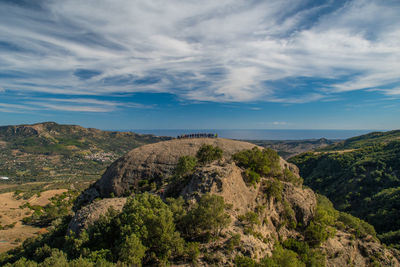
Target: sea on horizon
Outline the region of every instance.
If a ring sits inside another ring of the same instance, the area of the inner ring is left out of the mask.
[[[156,129],[148,130],[137,129],[133,130],[126,130],[141,134],[152,134],[156,136],[163,136],[176,137],[183,134],[204,133],[217,133],[219,137],[224,138],[244,140],[296,140],[317,139],[324,138],[334,140],[339,140],[361,135],[374,131],[375,130],[275,130],[267,130],[261,129],[250,130],[237,129],[239,130],[216,129],[192,129],[188,130],[182,129]]]

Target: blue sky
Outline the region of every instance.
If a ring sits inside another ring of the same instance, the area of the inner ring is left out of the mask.
[[[0,0],[0,125],[52,121],[106,129],[319,129],[400,129],[400,0],[317,1],[273,0],[268,1],[248,0],[202,0],[148,0],[144,1],[76,0]]]

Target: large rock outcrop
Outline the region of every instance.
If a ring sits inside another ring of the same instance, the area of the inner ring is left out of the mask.
[[[78,201],[79,205],[90,203],[94,199],[98,197],[108,197],[112,196],[119,197],[128,195],[134,191],[140,180],[156,181],[159,182],[170,176],[180,157],[188,155],[194,156],[202,144],[208,144],[220,147],[224,152],[224,159],[230,159],[233,154],[240,151],[253,148],[255,145],[250,143],[226,139],[216,138],[200,138],[196,139],[178,139],[142,146],[131,151],[113,163],[105,172],[101,178],[89,189],[84,192],[80,197]],[[298,170],[296,166],[281,159],[281,163],[282,167],[286,166],[298,174]]]
[[[117,210],[121,210],[125,201],[123,197],[142,190],[141,183],[148,181],[154,182],[157,186],[147,190],[164,198],[171,184],[166,185],[180,157],[188,155],[194,156],[202,144],[210,144],[218,146],[224,151],[223,158],[210,164],[197,167],[186,182],[180,185],[174,192],[175,196],[181,196],[190,203],[194,203],[203,195],[208,193],[223,196],[225,203],[230,204],[231,208],[227,211],[231,218],[231,224],[225,230],[228,236],[214,243],[214,247],[224,247],[230,235],[235,234],[240,234],[240,251],[233,252],[259,259],[271,254],[274,249],[274,245],[277,240],[281,241],[291,238],[305,240],[304,229],[313,220],[317,204],[316,196],[312,190],[289,182],[279,181],[271,177],[262,177],[261,182],[250,186],[243,181],[243,170],[236,165],[231,158],[233,154],[242,150],[254,148],[253,144],[238,141],[222,139],[184,139],[163,142],[144,146],[133,150],[115,162],[109,167],[100,180],[80,196],[80,203],[92,203],[81,208],[70,223],[69,229],[77,233],[86,228],[107,211],[108,207],[112,206]],[[353,234],[340,229],[336,234],[322,245],[321,250],[327,257],[326,266],[348,266],[352,264],[359,266],[370,266],[372,259],[377,258],[377,262],[384,266],[400,266],[396,253],[384,247],[375,239],[370,236],[363,239],[354,240]],[[241,217],[249,213],[257,213],[259,224],[252,225],[250,233]],[[228,257],[217,249],[208,252],[221,256],[219,264],[232,266],[232,257]],[[268,188],[274,182],[280,183],[281,187],[279,197],[270,195]],[[288,168],[298,176],[297,167],[280,159],[281,168]],[[92,202],[92,200],[100,197],[105,199]],[[207,266],[207,263],[199,261],[201,266]]]

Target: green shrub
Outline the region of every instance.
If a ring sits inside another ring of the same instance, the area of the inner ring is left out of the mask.
[[[179,158],[177,165],[174,170],[174,175],[177,176],[181,177],[190,174],[194,170],[197,164],[197,160],[195,157],[189,156],[183,156]]]
[[[185,247],[185,251],[184,253],[186,258],[189,259],[190,262],[195,263],[199,257],[200,253],[199,243],[197,242],[188,242]]]
[[[201,146],[197,152],[196,157],[200,163],[204,165],[205,164],[211,163],[212,161],[222,159],[223,153],[222,149],[217,146],[209,145],[208,145],[205,144]]]
[[[185,232],[190,235],[198,236],[205,235],[209,234],[215,238],[219,236],[222,230],[229,224],[231,220],[229,215],[224,211],[227,207],[224,201],[223,197],[215,195],[205,194],[201,198],[196,206],[188,212],[188,213],[185,217],[185,225],[186,227]]]
[[[251,227],[256,226],[254,225],[259,225],[260,223],[259,217],[257,213],[250,211],[246,213],[245,214],[238,217],[239,221],[240,221],[245,225]]]
[[[339,215],[337,210],[335,210],[331,202],[325,197],[321,195],[317,195],[317,206],[313,220],[306,229],[305,234],[306,239],[312,247],[316,247],[326,240],[330,237],[334,236],[336,229],[333,227],[335,224]]]
[[[135,238],[131,237],[133,233],[141,241],[144,246],[148,248],[148,255],[154,255],[155,258],[162,262],[166,262],[169,258],[175,254],[180,254],[183,249],[183,240],[176,231],[172,213],[168,206],[162,201],[160,197],[146,193],[142,194],[138,194],[133,197],[128,199],[121,213],[118,217],[118,224],[120,224],[120,232],[122,236],[132,238],[132,242],[139,243]],[[124,241],[121,240],[123,246]]]
[[[301,177],[297,177],[294,173],[287,168],[285,168],[282,175],[282,180],[288,182],[289,182],[297,186],[301,186],[303,182],[303,179]]]
[[[125,241],[121,244],[120,249],[119,256],[119,260],[128,264],[131,264],[135,266],[142,266],[142,259],[144,258],[147,248],[143,245],[141,241],[135,234],[131,234],[131,235],[126,237]]]
[[[246,183],[246,184],[250,184],[256,186],[260,181],[260,175],[256,172],[252,170],[245,170],[244,175],[244,179]]]
[[[254,267],[258,266],[257,262],[251,258],[250,257],[238,255],[239,256],[236,256],[234,260],[235,266],[240,267]]]
[[[263,266],[276,266],[295,267],[304,267],[306,266],[299,258],[298,254],[294,251],[283,248],[281,245],[277,244],[273,252],[271,257],[267,257],[261,260],[260,265]]]
[[[273,198],[277,200],[277,201],[281,201],[282,199],[283,185],[279,180],[275,179],[269,179],[263,181],[263,191],[267,198]]]
[[[371,235],[376,238],[376,233],[374,227],[366,222],[347,213],[341,212],[340,213],[338,220],[344,224],[346,226],[353,229],[354,230],[357,237],[364,237],[368,235]]]
[[[381,241],[386,244],[391,244],[398,249],[400,249],[400,230],[396,230],[398,231],[392,231],[379,235],[378,236]]]
[[[240,234],[233,234],[230,239],[229,239],[227,243],[227,247],[228,251],[232,251],[237,247],[239,246],[241,241],[241,237]]]
[[[255,172],[262,176],[278,176],[281,172],[280,162],[280,158],[278,154],[273,150],[268,148],[261,150],[255,146],[252,150],[244,150],[237,153],[232,156],[234,160],[238,166]]]

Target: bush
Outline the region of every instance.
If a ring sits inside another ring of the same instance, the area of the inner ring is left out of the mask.
[[[189,174],[193,171],[197,164],[197,160],[195,157],[189,156],[183,156],[179,158],[178,163],[174,170],[174,175],[177,176],[181,177]]]
[[[171,179],[171,183],[169,184],[166,192],[166,196],[171,197],[177,197],[182,190],[190,181],[190,176],[193,172],[197,164],[197,159],[191,156],[183,156],[178,159],[178,162],[174,170],[173,175]]]
[[[200,254],[199,243],[195,242],[189,242],[186,244],[185,251],[185,257],[191,261],[193,263],[195,263],[197,260]]]
[[[222,159],[223,153],[222,149],[217,146],[203,144],[199,149],[196,155],[196,157],[200,163],[204,165],[205,164],[211,163],[212,161]]]
[[[268,148],[261,150],[255,146],[252,150],[244,150],[237,153],[232,156],[234,160],[238,166],[252,171],[257,173],[262,176],[278,176],[281,172],[280,162],[280,158],[278,154],[273,150]]]
[[[333,226],[334,226],[337,220],[338,216],[338,211],[334,209],[332,203],[325,197],[321,195],[317,195],[317,206],[313,220],[306,229],[305,234],[306,239],[312,247],[316,247],[326,240],[331,237],[335,234],[336,230]]]
[[[147,248],[143,245],[141,241],[135,234],[131,234],[130,236],[126,237],[125,241],[121,244],[120,249],[119,256],[119,260],[128,264],[131,264],[135,266],[142,266],[142,260],[145,255]]]
[[[215,195],[204,194],[197,205],[192,209],[188,213],[185,218],[185,222],[186,230],[187,234],[197,236],[206,235],[208,234],[213,236],[214,238],[220,235],[221,231],[229,224],[231,220],[229,215],[224,211],[227,207],[224,201],[223,197]]]
[[[378,236],[380,240],[384,243],[389,244],[391,244],[398,249],[400,249],[400,230],[396,230],[398,231],[391,231]]]
[[[275,266],[296,267],[305,267],[305,265],[299,258],[299,257],[296,252],[286,249],[284,249],[280,244],[276,245],[271,257],[267,257],[261,260],[261,266]]]
[[[254,213],[256,212],[249,212],[245,213],[245,214],[238,217],[239,221],[240,221],[247,226],[253,227],[260,224],[260,221],[258,217],[258,214]]]
[[[281,201],[282,199],[283,185],[279,180],[274,179],[270,179],[268,180],[264,180],[263,183],[263,191],[267,198],[274,198],[278,201]]]
[[[285,168],[282,175],[282,180],[288,182],[289,182],[297,186],[301,186],[303,182],[303,179],[301,177],[297,177],[294,173],[287,168]]]
[[[254,267],[258,266],[257,262],[251,258],[250,257],[238,255],[239,256],[236,256],[234,260],[235,264],[235,266],[240,267]]]
[[[246,170],[244,174],[244,179],[246,183],[246,184],[250,184],[256,186],[260,181],[260,175],[256,172],[252,170]]]
[[[131,242],[139,244],[139,242],[132,234],[136,236],[148,250],[147,256],[154,255],[155,258],[162,262],[166,262],[171,256],[182,253],[184,241],[175,230],[175,226],[172,213],[168,206],[157,196],[144,193],[128,199],[119,218],[120,224],[120,232],[122,236],[129,237]],[[124,240],[121,240],[123,247]],[[139,250],[143,251],[144,247]]]
[[[227,243],[227,247],[228,251],[232,251],[237,247],[239,246],[241,241],[241,237],[240,234],[235,234],[233,235],[232,235],[230,239],[229,239]]]
[[[376,238],[376,232],[373,226],[364,221],[349,214],[348,213],[340,212],[340,214],[338,220],[343,223],[348,227],[353,229],[354,230],[357,237],[364,237],[368,235],[371,235]]]

